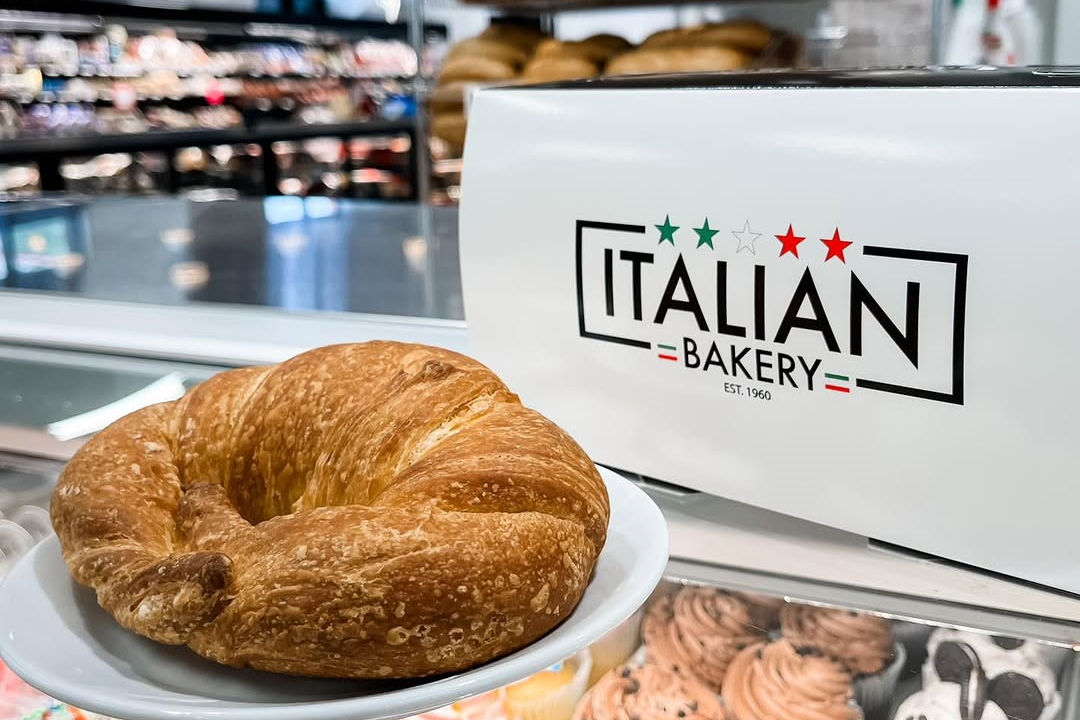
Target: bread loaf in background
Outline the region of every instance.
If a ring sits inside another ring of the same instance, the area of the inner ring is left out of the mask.
[[[724,71],[746,69],[752,66],[753,56],[741,50],[728,47],[662,47],[658,48],[645,48],[625,53],[613,59],[607,66],[606,75],[625,75],[659,73]]]
[[[602,33],[580,40],[563,40],[545,36],[537,27],[511,22],[501,22],[491,25],[478,37],[465,40],[452,47],[428,104],[433,135],[446,145],[443,150],[451,154],[460,153],[463,147],[465,123],[461,86],[470,83],[480,84],[541,83],[585,79],[603,75],[609,76],[660,73],[731,71],[797,65],[800,48],[799,40],[753,19],[734,19],[728,21],[658,31],[649,36],[637,47],[618,35]]]

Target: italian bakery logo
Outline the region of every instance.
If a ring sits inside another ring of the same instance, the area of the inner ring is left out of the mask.
[[[968,259],[967,255],[862,242],[838,226],[805,228],[787,220],[777,227],[700,215],[692,219],[665,215],[646,225],[577,220],[576,225],[576,280],[579,334],[584,339],[618,345],[637,353],[647,352],[660,364],[719,382],[725,393],[769,401],[787,392],[815,392],[843,397],[868,390],[957,405],[964,404],[964,348]]]

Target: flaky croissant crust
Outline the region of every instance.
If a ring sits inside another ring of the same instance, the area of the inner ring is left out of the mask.
[[[64,468],[50,510],[72,577],[96,591],[99,603],[125,627],[159,642],[186,645],[215,662],[291,674],[331,677],[417,677],[463,670],[518,649],[545,634],[569,614],[581,598],[606,537],[609,507],[604,483],[583,450],[553,423],[526,407],[484,366],[457,353],[416,345],[382,342],[322,347],[275,366],[233,370],[210,379],[177,401],[149,407],[121,419],[88,442]]]

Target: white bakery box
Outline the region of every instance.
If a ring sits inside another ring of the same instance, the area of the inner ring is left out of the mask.
[[[791,576],[808,567],[838,584],[851,574],[885,592],[1004,608],[1013,592],[1074,605],[1080,586],[1077,463],[1080,344],[1068,326],[1080,302],[1075,276],[1080,248],[1072,239],[1074,174],[1080,160],[1080,74],[1066,70],[1002,71],[977,69],[844,73],[784,73],[625,78],[480,91],[473,100],[465,155],[460,232],[465,307],[475,355],[498,371],[525,399],[569,430],[599,463],[675,487],[694,530],[675,534],[675,553],[736,567],[753,565]],[[1074,609],[1056,639],[1070,645],[1080,639]],[[796,517],[811,539],[789,543]],[[830,541],[829,561],[814,554]]]
[[[1079,717],[1080,574],[1072,563],[1077,494],[1070,481],[1078,350],[1068,331],[1075,261],[1068,193],[1080,148],[1071,75],[984,72],[643,78],[538,88],[484,89],[475,97],[467,141],[460,246],[468,327],[427,320],[292,316],[241,308],[160,308],[4,292],[0,306],[0,392],[18,392],[27,373],[37,379],[20,403],[55,408],[74,384],[100,393],[102,372],[150,387],[167,376],[189,386],[218,367],[276,360],[317,344],[382,337],[439,344],[476,355],[497,370],[526,401],[564,425],[598,461],[639,481],[661,505],[671,530],[670,582],[661,591],[680,591],[670,613],[655,611],[653,654],[682,656],[707,683],[722,684],[731,613],[749,613],[743,641],[797,635],[799,607],[841,611],[821,618],[819,653],[833,654],[850,628],[856,644],[889,631],[879,670],[860,674],[855,693],[865,717],[906,720],[1066,720]],[[0,485],[47,486],[79,440],[61,440],[39,420],[63,420],[0,403]],[[825,719],[811,699],[786,697],[749,681],[743,696],[783,702],[778,716],[730,712],[735,720]],[[593,670],[604,669],[641,646],[640,615],[590,653]],[[0,718],[30,716],[43,702],[12,683],[0,685]],[[667,704],[646,702],[651,720],[680,720]],[[573,720],[565,708],[537,720]],[[125,399],[96,397],[108,409]],[[470,717],[450,709],[436,718]],[[580,720],[610,720],[591,711]]]

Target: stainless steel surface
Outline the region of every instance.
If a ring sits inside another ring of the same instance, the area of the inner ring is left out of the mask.
[[[931,32],[930,45],[930,64],[935,65],[941,65],[944,61],[946,26],[949,10],[949,0],[931,0],[931,13],[930,28]]]
[[[326,312],[282,312],[277,309],[204,304],[173,306],[108,301],[42,293],[11,293],[0,297],[0,342],[16,344],[230,366],[278,362],[307,349],[335,343],[387,339],[428,344],[469,353],[468,333],[463,321]]]
[[[32,457],[64,461],[82,444],[78,438],[99,428],[100,422],[73,436],[55,433],[54,424],[94,412],[113,404],[137,398],[139,392],[165,377],[176,376],[184,387],[189,387],[211,376],[221,368],[199,365],[152,361],[82,353],[0,346],[0,451],[22,455],[24,464]],[[2,490],[4,473],[0,473],[0,490]],[[0,469],[6,465],[0,456]]]
[[[1065,718],[1080,718],[1080,661],[1074,657],[1072,662],[1067,664],[1064,669],[1060,689],[1064,703],[1060,717]]]

